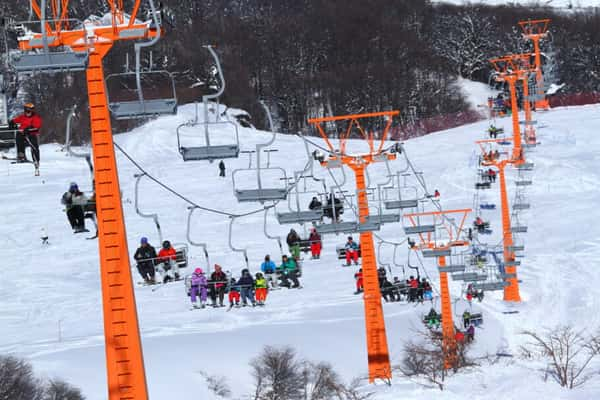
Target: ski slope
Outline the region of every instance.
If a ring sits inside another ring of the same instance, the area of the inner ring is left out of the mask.
[[[0,290],[0,354],[14,354],[28,358],[43,375],[63,377],[81,388],[89,400],[106,399],[102,314],[96,241],[72,234],[59,199],[72,180],[84,191],[91,192],[89,172],[84,160],[67,156],[57,144],[42,147],[41,177],[33,177],[33,167],[0,161],[0,244],[5,255]],[[307,359],[331,362],[346,380],[366,375],[367,367],[362,298],[353,294],[355,268],[342,268],[335,254],[335,246],[345,241],[345,236],[325,236],[322,260],[304,260],[303,289],[271,291],[265,308],[191,310],[181,282],[155,287],[135,286],[150,396],[155,399],[182,398],[193,391],[199,398],[212,399],[200,372],[226,376],[236,398],[247,398],[253,392],[248,363],[266,345],[292,345]],[[596,265],[600,252],[600,226],[594,223],[599,192],[600,138],[597,133],[600,105],[555,109],[533,117],[539,121],[538,138],[543,144],[527,155],[536,166],[528,196],[533,208],[525,215],[530,229],[525,236],[526,256],[520,269],[522,304],[503,304],[501,293],[487,293],[485,301],[472,306],[484,313],[484,325],[476,331],[475,355],[493,354],[500,351],[516,355],[523,338],[518,332],[569,322],[582,329],[599,327],[600,317],[590,310],[600,309],[600,273]],[[194,117],[193,105],[181,107],[177,116],[159,118],[133,131],[115,136],[115,141],[149,173],[198,204],[236,214],[262,208],[259,204],[238,204],[233,195],[231,170],[248,167],[248,156],[226,161],[227,179],[219,178],[217,163],[182,161],[178,153],[174,127]],[[441,399],[521,399],[525,393],[548,399],[590,399],[600,397],[600,379],[596,378],[582,388],[567,392],[551,381],[543,383],[543,365],[513,357],[460,374],[450,379],[444,392],[396,376],[392,385],[367,385],[363,390],[376,392],[374,399],[421,399],[432,396]],[[429,191],[440,190],[443,208],[464,208],[472,205],[475,175],[475,140],[485,137],[486,121],[410,140],[405,145],[408,157],[424,175]],[[164,237],[174,243],[186,242],[187,204],[147,179],[141,181],[140,210],[159,215]],[[207,242],[211,264],[218,263],[238,277],[244,263],[242,255],[229,249],[227,231],[230,218],[198,210],[194,217],[191,234],[195,242]],[[416,337],[422,326],[419,320],[431,305],[383,304],[392,363],[400,362],[403,343]],[[134,253],[141,236],[147,236],[155,247],[160,246],[152,220],[139,217],[134,211],[134,175],[140,171],[121,154],[117,153],[130,254]],[[262,212],[234,222],[232,245],[247,249],[253,273],[266,253],[280,260],[277,242],[264,237]],[[304,168],[307,162],[303,145],[298,137],[278,135],[271,158],[271,165],[284,167],[289,175]],[[240,127],[240,138],[244,151],[268,140],[271,134]],[[461,282],[450,282],[456,320],[469,305],[460,298]],[[384,226],[378,234],[389,241],[405,240],[401,225]],[[268,233],[285,237],[291,226],[279,226],[270,212],[267,222]],[[191,246],[189,274],[196,265],[206,268],[202,250]],[[495,244],[500,239],[498,213],[490,213],[493,236],[481,238]],[[383,182],[387,171],[380,165],[368,168],[373,183]],[[392,246],[382,246],[379,262],[392,265]],[[315,162],[314,175],[332,184],[332,177]],[[427,260],[424,271],[437,285],[436,266]],[[232,135],[231,128],[215,128],[215,139]],[[407,247],[402,245],[396,263],[407,263]],[[254,174],[248,173],[240,181],[252,188]],[[48,231],[50,245],[41,245],[41,229]],[[497,186],[487,193],[489,201],[498,200]],[[400,158],[391,165],[394,171],[406,167]],[[277,177],[265,178],[266,185],[282,184]],[[402,269],[392,266],[391,276],[403,277]],[[496,124],[509,129],[511,120],[501,119]],[[349,176],[346,187],[352,192],[353,180]],[[519,314],[503,314],[507,310],[518,310]],[[134,282],[140,279],[133,269]]]

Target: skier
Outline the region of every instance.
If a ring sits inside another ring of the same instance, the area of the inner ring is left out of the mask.
[[[409,291],[408,301],[411,302],[415,302],[417,298],[417,293],[419,282],[418,280],[413,277],[415,276],[410,276],[408,281]]]
[[[32,160],[36,167],[36,172],[39,167],[40,158],[38,137],[42,126],[42,119],[35,111],[35,107],[33,103],[25,103],[23,106],[25,111],[10,121],[10,126],[13,127],[18,126],[18,131],[16,136],[17,154],[17,162],[27,162],[25,151],[26,144],[31,147]]]
[[[478,215],[474,222],[474,225],[478,232],[482,233],[485,229],[485,223]]]
[[[429,328],[438,328],[440,324],[441,316],[437,313],[433,307],[432,307],[427,315],[424,319],[424,320],[427,324]]]
[[[356,283],[356,290],[354,293],[354,294],[358,294],[364,291],[363,282],[363,276],[362,267],[358,272],[354,274],[354,276]]]
[[[348,236],[348,239],[345,245],[345,247],[346,265],[349,266],[351,262],[351,260],[353,260],[355,265],[358,265],[358,251],[359,247],[353,240],[352,236]]]
[[[173,248],[168,240],[166,240],[162,243],[162,247],[158,254],[158,263],[157,268],[164,284],[169,281],[176,280],[180,279],[179,268],[176,261],[176,250]]]
[[[270,282],[272,288],[274,289],[278,287],[277,279],[276,274],[276,270],[277,268],[274,262],[270,260],[270,256],[266,254],[264,261],[261,265],[261,270],[266,278],[267,282]]]
[[[300,255],[300,243],[301,239],[294,229],[291,229],[287,236],[286,241],[288,245],[290,253],[295,260],[299,259]]]
[[[223,160],[221,160],[218,165],[219,169],[219,176],[221,177],[225,177],[225,171],[226,169],[225,164]]]
[[[432,300],[433,298],[433,293],[432,288],[428,281],[424,278],[422,283],[423,297],[424,300]]]
[[[74,233],[89,232],[85,227],[84,212],[84,208],[88,201],[87,197],[78,189],[78,185],[74,182],[71,182],[68,191],[63,194],[61,202],[66,208],[66,213],[70,224],[74,232]]]
[[[240,290],[239,286],[237,286],[235,278],[231,278],[230,282],[229,293],[228,297],[230,306],[228,307],[232,308],[235,304],[235,306],[239,306],[240,296]]]
[[[294,259],[289,259],[286,255],[282,255],[282,262],[279,268],[281,273],[280,277],[281,281],[281,286],[284,286],[288,288],[299,288],[300,284],[297,275],[297,265]],[[293,283],[292,287],[289,281],[290,279]]]
[[[137,263],[137,267],[138,271],[144,280],[148,284],[155,284],[155,270],[154,268],[157,255],[154,247],[149,244],[147,237],[142,237],[140,240],[140,247],[136,251],[134,258]]]
[[[310,234],[309,239],[311,250],[312,259],[320,259],[320,255],[322,246],[321,237],[314,227],[313,227]]]
[[[261,272],[257,272],[255,276],[255,281],[254,285],[256,297],[257,304],[263,306],[265,303],[268,291],[267,286],[267,282]]]
[[[211,279],[210,294],[212,305],[213,307],[217,307],[217,302],[216,300],[218,295],[219,301],[219,306],[223,307],[224,298],[227,282],[227,275],[222,271],[222,267],[218,264],[215,264],[213,273],[211,275]]]
[[[252,307],[256,305],[254,297],[254,291],[253,293],[254,284],[254,280],[251,275],[248,269],[243,269],[242,274],[236,285],[240,287],[242,303],[243,306],[247,306],[249,300],[252,304]]]
[[[194,308],[205,308],[206,304],[207,296],[207,280],[201,268],[196,268],[192,274],[191,283],[191,290],[190,297],[192,304]],[[201,301],[200,306],[197,302],[196,297],[199,295]]]
[[[439,199],[441,195],[440,196],[440,192],[436,189],[435,188],[434,194],[434,198]]]
[[[311,210],[319,210],[322,208],[322,204],[318,199],[317,197],[313,197],[308,207]]]
[[[472,342],[474,339],[475,329],[474,325],[470,324],[466,331],[466,335],[467,343]]]
[[[462,315],[463,322],[463,326],[465,329],[470,325],[471,319],[471,313],[467,310],[465,310]]]

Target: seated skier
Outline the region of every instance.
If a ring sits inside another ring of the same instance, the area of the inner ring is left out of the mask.
[[[66,208],[66,213],[70,224],[74,232],[74,233],[89,232],[85,227],[84,212],[84,208],[89,201],[83,192],[79,191],[77,183],[71,182],[68,191],[63,194],[61,202]]]

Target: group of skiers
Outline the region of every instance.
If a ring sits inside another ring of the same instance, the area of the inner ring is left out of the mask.
[[[391,302],[400,301],[404,298],[409,302],[422,302],[425,300],[432,300],[433,297],[432,288],[428,281],[425,278],[421,279],[411,276],[403,282],[398,277],[394,277],[391,283],[387,278],[387,271],[382,267],[377,269],[380,292],[383,298],[386,302]],[[356,289],[355,294],[363,293],[364,289],[364,281],[362,267],[358,272],[354,274]]]
[[[156,276],[157,271],[159,275],[159,283],[166,283],[173,280],[177,280],[181,279],[177,262],[177,253],[168,240],[163,241],[161,250],[157,254],[155,249],[149,242],[147,237],[140,238],[140,245],[134,255],[137,265],[138,271],[146,284],[153,284],[157,283]]]
[[[303,245],[307,245],[310,249],[312,259],[320,259],[320,256],[322,248],[322,242],[320,234],[317,231],[315,227],[311,228],[309,237],[307,241],[302,239],[294,229],[291,229],[286,238],[286,242],[288,246],[289,251],[292,257],[297,260],[300,258],[300,254]]]
[[[338,222],[341,221],[340,215],[344,213],[344,208],[341,200],[332,193],[327,196],[327,201],[324,207],[322,203],[317,197],[313,197],[308,207],[311,210],[322,210],[325,217],[332,219],[332,221]]]
[[[215,264],[213,272],[208,279],[201,268],[196,268],[190,279],[190,300],[194,308],[205,308],[210,295],[213,307],[223,307],[225,294],[228,293],[229,307],[240,306],[264,306],[266,301],[269,289],[279,289],[283,287],[292,288],[301,288],[299,279],[300,273],[297,261],[283,254],[281,263],[278,267],[271,259],[269,255],[266,255],[260,267],[261,271],[257,272],[253,276],[247,268],[242,269],[239,280],[228,276],[222,269],[221,265]]]

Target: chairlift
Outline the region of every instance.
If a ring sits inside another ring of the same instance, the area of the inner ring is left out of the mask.
[[[438,266],[438,268],[439,272],[452,273],[461,273],[465,271],[466,267],[464,264],[452,264],[454,265]]]
[[[295,183],[294,190],[291,192],[295,198],[296,206],[294,210],[290,203],[292,195],[288,197],[288,206],[290,211],[286,212],[276,213],[277,220],[281,224],[301,224],[320,221],[323,217],[323,205],[321,208],[312,210],[301,210],[300,199],[300,194],[317,194],[317,192],[307,191],[301,191],[299,187],[300,185],[300,180],[306,181],[306,176],[301,172],[294,172],[294,179]]]
[[[223,93],[225,89],[225,81],[218,56],[211,45],[203,46],[208,49],[215,63],[220,81],[220,85],[219,90],[215,93],[202,96],[204,108],[204,123],[198,123],[198,104],[196,104],[196,116],[194,121],[178,126],[177,131],[178,149],[182,156],[184,161],[190,161],[207,160],[211,161],[219,159],[238,158],[240,152],[240,148],[238,126],[232,122],[228,121],[221,121],[209,122],[208,107],[210,99],[218,99]],[[230,140],[228,144],[211,144],[211,136],[209,130],[209,125],[220,125],[224,125],[228,124],[233,126],[235,130],[235,141]],[[205,140],[203,145],[194,145],[192,146],[182,145],[182,129],[200,127],[204,125],[204,134]]]
[[[280,256],[284,254],[283,250],[281,237],[277,236],[273,236],[268,233],[267,226],[267,218],[270,207],[265,207],[264,213],[263,224],[263,230],[264,234],[267,239],[276,240],[280,251]]]
[[[528,227],[523,225],[516,225],[511,227],[511,232],[514,233],[527,233]]]
[[[487,280],[487,275],[481,275],[475,272],[465,272],[461,273],[457,273],[451,274],[453,280],[468,282],[478,282]]]
[[[483,182],[476,182],[475,185],[475,189],[482,190],[491,188],[491,182],[487,181]]]
[[[447,249],[424,249],[422,250],[422,254],[424,258],[443,257],[449,256],[452,254],[452,250],[449,248]]]
[[[16,52],[10,52],[8,59],[9,63],[17,72],[30,73],[41,72],[45,73],[86,71],[89,60],[89,46],[87,42],[82,44],[83,50],[75,51],[67,46],[55,46],[51,47],[58,38],[56,33],[61,27],[72,26],[83,26],[82,22],[76,19],[46,19],[46,0],[41,0],[40,8],[41,14],[40,21],[26,21],[9,24],[7,28],[20,34],[19,40],[28,40],[29,46],[36,49],[26,51],[20,50]],[[41,36],[28,38],[32,34],[34,26],[39,23]],[[46,28],[54,26],[54,31],[48,32]]]
[[[500,281],[498,282],[475,282],[471,284],[472,289],[476,290],[489,291],[495,291],[504,290],[504,288],[510,285],[508,282]]]
[[[511,252],[524,251],[524,245],[514,245],[510,246],[506,246],[507,251]]]
[[[107,90],[109,99],[108,106],[114,118],[118,120],[144,118],[165,115],[175,115],[177,111],[177,100],[174,79],[171,73],[165,70],[155,70],[141,71],[141,49],[155,44],[161,38],[161,28],[155,10],[153,0],[149,0],[157,35],[148,41],[134,44],[135,58],[135,71],[113,74],[106,77]],[[156,85],[157,82],[167,82],[170,87],[168,97],[163,97],[162,88],[144,89],[141,83]],[[116,99],[114,95],[116,88],[119,94],[122,98]],[[149,99],[148,93],[152,94]]]
[[[249,268],[249,262],[247,254],[247,249],[245,248],[238,248],[234,246],[232,241],[233,231],[233,227],[235,220],[239,217],[231,216],[230,215],[230,220],[228,232],[228,243],[229,247],[233,252],[237,252],[242,253],[247,268]]]
[[[400,186],[400,171],[396,175],[396,186],[388,187],[383,188],[383,194],[385,199],[384,204],[386,209],[397,209],[418,208],[418,191],[416,186],[410,186],[406,185],[406,178],[407,174],[403,174],[404,178],[404,185]],[[389,200],[388,193],[393,192],[398,195],[390,199]]]
[[[515,181],[515,185],[518,186],[528,186],[532,185],[532,181],[530,180],[522,180],[518,181]]]
[[[206,243],[196,242],[192,239],[191,234],[191,224],[192,216],[195,210],[199,208],[195,206],[187,207],[189,211],[187,219],[187,223],[186,236],[187,240],[190,245],[200,247],[203,251],[205,257],[206,263],[206,270],[210,272],[211,268],[207,245]]]
[[[260,101],[267,114],[272,134],[272,138],[266,143],[256,145],[257,164],[256,168],[237,169],[232,172],[232,177],[235,196],[239,202],[259,202],[285,200],[288,194],[286,171],[280,167],[262,167],[260,160],[262,150],[267,147],[273,144],[276,138],[276,134],[273,129],[273,124],[270,112],[264,102]],[[235,176],[244,171],[255,171],[257,179],[257,188],[249,189],[240,189],[236,182]],[[276,187],[262,188],[261,172],[270,171],[280,173],[281,177],[280,180],[285,185],[282,187]]]

